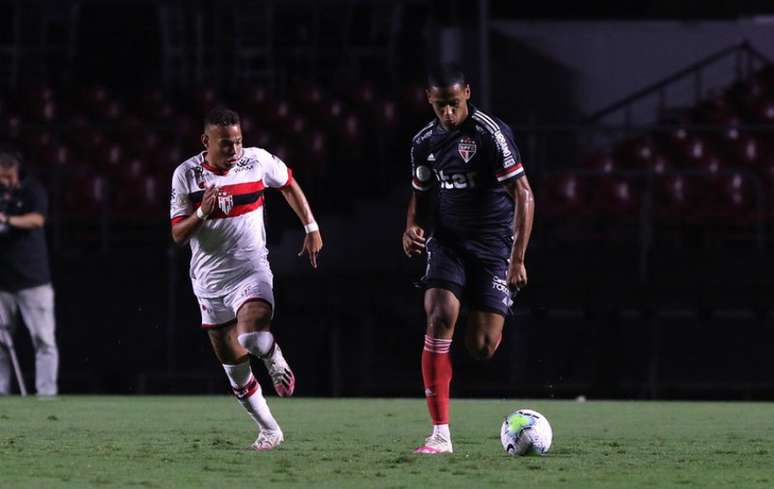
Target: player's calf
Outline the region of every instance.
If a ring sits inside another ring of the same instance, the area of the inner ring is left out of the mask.
[[[262,394],[260,385],[252,374],[249,361],[246,361],[236,365],[223,364],[223,366],[234,394],[237,399],[257,425],[260,433],[281,433],[280,427],[274,418],[265,399]]]
[[[239,343],[252,354],[259,357],[264,363],[272,380],[275,390],[280,397],[287,397],[292,396],[295,386],[295,377],[283,355],[271,332],[267,331],[258,331],[249,333],[240,334],[238,338]]]

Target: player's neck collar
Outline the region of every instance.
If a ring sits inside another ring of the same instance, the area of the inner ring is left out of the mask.
[[[219,169],[209,163],[206,158],[208,152],[204,151],[206,152],[202,152],[202,167],[211,172],[219,176],[223,176],[228,174],[229,170],[228,169],[224,170]]]

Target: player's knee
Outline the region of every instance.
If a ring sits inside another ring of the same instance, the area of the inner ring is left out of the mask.
[[[265,312],[263,311],[257,315],[254,319],[254,326],[257,331],[267,330],[270,326],[271,322],[271,312],[267,311]]]
[[[484,335],[470,338],[466,341],[466,346],[470,354],[477,360],[488,360],[493,357],[499,345],[499,341],[489,336]]]
[[[442,309],[432,309],[427,317],[428,333],[435,337],[446,337],[446,333],[450,332],[454,326],[453,321],[450,315],[445,313]]]
[[[56,349],[55,343],[48,338],[40,335],[33,335],[31,338],[33,347],[37,352],[41,353],[45,353]]]
[[[257,301],[250,301],[241,306],[237,313],[237,317],[240,324],[240,329],[250,331],[257,331],[268,330],[270,326],[272,318],[272,309],[271,305],[261,300]]]

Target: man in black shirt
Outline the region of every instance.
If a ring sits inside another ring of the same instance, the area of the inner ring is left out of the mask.
[[[36,391],[39,396],[53,396],[57,395],[58,351],[55,339],[54,296],[49,269],[44,227],[48,205],[46,193],[41,184],[29,177],[21,178],[22,159],[20,153],[10,146],[1,145],[0,150],[0,343],[7,345],[15,327],[18,313],[30,332],[36,356]],[[0,394],[9,394],[11,371],[8,351],[0,346]]]
[[[416,453],[435,454],[453,452],[449,427],[449,390],[452,368],[449,350],[462,302],[470,308],[464,344],[474,356],[481,359],[489,359],[500,344],[505,318],[512,304],[512,294],[528,282],[524,259],[532,225],[534,201],[510,127],[497,118],[485,113],[469,103],[470,89],[463,73],[454,65],[441,65],[430,72],[426,89],[427,98],[437,116],[413,138],[411,152],[413,193],[410,201],[403,241],[404,251],[409,257],[427,251],[427,269],[422,281],[425,288],[424,306],[427,320],[422,361],[422,373],[428,407],[433,423],[433,431]],[[429,217],[430,190],[437,190],[438,204],[433,219]],[[427,229],[431,221],[434,227],[432,236],[427,239]]]

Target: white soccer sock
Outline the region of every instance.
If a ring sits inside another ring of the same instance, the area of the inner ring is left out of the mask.
[[[261,388],[251,371],[250,365],[249,361],[236,365],[231,365],[223,364],[224,369],[229,380],[235,395],[240,403],[245,409],[261,430],[279,431],[280,427],[272,415],[267,403],[262,394]]]
[[[259,331],[257,332],[245,333],[238,335],[238,342],[252,354],[261,358],[265,357],[272,351],[274,344],[274,338],[272,333],[268,331]]]
[[[450,440],[451,438],[450,433],[449,424],[439,424],[437,425],[433,425],[433,436],[438,436],[446,440]]]

